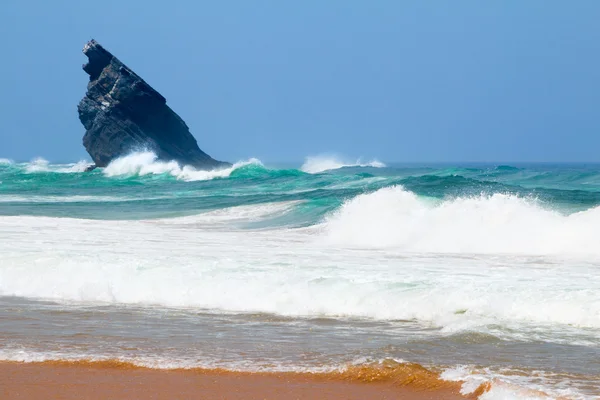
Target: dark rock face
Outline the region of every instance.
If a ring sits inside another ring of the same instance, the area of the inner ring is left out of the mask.
[[[136,151],[153,151],[160,160],[170,161],[174,160],[183,165],[190,165],[199,169],[211,169],[231,165],[213,159],[201,150],[184,121],[166,105],[166,99],[130,69],[93,39],[85,45],[83,51],[90,61],[82,67],[90,77],[86,95],[78,105],[79,118],[86,130],[83,140],[84,145],[97,167],[105,167],[114,159]]]

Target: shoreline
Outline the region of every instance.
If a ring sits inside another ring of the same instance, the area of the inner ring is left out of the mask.
[[[380,367],[363,366],[351,367],[344,371],[325,373],[287,372],[242,372],[218,369],[153,369],[117,361],[49,361],[29,363],[2,361],[0,365],[0,399],[36,399],[59,398],[64,400],[77,399],[172,399],[176,398],[203,399],[387,399],[422,400],[445,399],[449,400],[475,399],[488,388],[482,387],[468,397],[460,394],[461,382],[442,381],[437,374],[416,364],[397,364]]]

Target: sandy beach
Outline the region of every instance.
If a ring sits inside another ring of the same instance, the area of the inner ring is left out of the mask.
[[[344,373],[322,374],[278,373],[252,373],[217,370],[162,370],[136,367],[129,364],[114,362],[75,363],[59,362],[25,363],[5,362],[0,364],[0,398],[5,399],[120,399],[403,399],[407,400],[444,399],[467,399],[459,393],[460,384],[438,380],[433,373],[414,365],[387,373],[375,372],[367,368],[358,368]]]

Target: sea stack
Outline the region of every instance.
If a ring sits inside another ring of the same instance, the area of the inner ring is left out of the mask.
[[[79,118],[86,130],[83,140],[83,144],[97,167],[105,167],[114,159],[138,151],[153,151],[160,161],[176,161],[181,165],[189,165],[199,169],[212,169],[226,166],[230,164],[213,159],[199,148],[196,140],[185,123],[166,103],[166,99],[118,59],[93,39],[83,47],[83,52],[90,61],[82,67],[90,77],[86,95],[78,105]]]

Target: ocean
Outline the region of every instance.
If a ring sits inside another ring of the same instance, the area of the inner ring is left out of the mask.
[[[134,153],[93,172],[83,172],[88,163],[55,164],[39,159],[24,164],[0,159],[0,361],[92,360],[116,360],[154,368],[219,368],[255,371],[331,371],[360,366],[417,363],[441,375],[444,380],[461,380],[464,394],[487,382],[491,388],[480,399],[600,399],[600,164],[386,164],[376,161],[344,162],[329,156],[310,157],[297,165],[271,165],[252,158],[220,171],[202,171],[156,160],[152,153]]]

